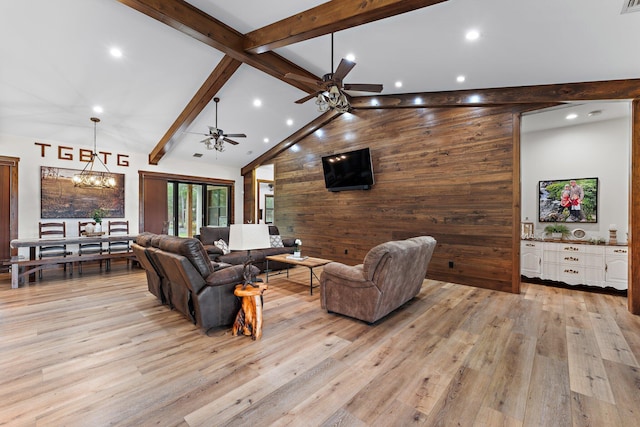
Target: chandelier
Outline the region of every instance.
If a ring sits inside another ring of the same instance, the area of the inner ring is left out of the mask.
[[[116,185],[116,181],[102,160],[98,156],[96,146],[96,130],[97,124],[101,119],[94,117],[89,118],[94,124],[94,145],[90,160],[79,174],[75,174],[73,177],[74,186],[77,187],[100,188],[114,188]],[[96,159],[101,164],[105,171],[103,172],[97,170],[93,171],[96,164]]]
[[[319,112],[325,112],[331,109],[341,113],[349,112],[351,107],[347,97],[343,91],[336,85],[331,85],[328,90],[319,94],[316,99],[316,103]]]

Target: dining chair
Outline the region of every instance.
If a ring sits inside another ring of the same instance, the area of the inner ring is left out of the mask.
[[[84,254],[103,254],[103,247],[101,242],[97,243],[79,243],[78,255],[81,256]],[[86,229],[89,224],[95,226],[95,221],[78,221],[78,236],[86,235]],[[89,261],[78,261],[78,270],[81,275],[82,273],[82,264]],[[102,270],[102,260],[99,260],[100,270]]]
[[[109,221],[107,227],[109,236],[116,235],[129,235],[129,220],[120,220],[118,221]],[[110,241],[108,244],[108,254],[115,253],[131,252],[130,240],[125,240],[123,241]],[[107,263],[107,270],[111,269],[110,268],[110,261],[108,258]],[[127,264],[129,267],[130,260],[131,259],[127,259]]]
[[[62,238],[66,237],[66,222],[39,222],[39,235],[40,239],[47,238],[53,238],[57,237]],[[42,245],[38,247],[39,253],[39,258],[41,259],[45,257],[65,257],[71,254],[67,249],[66,244],[57,244],[55,245]],[[67,271],[67,263],[63,263],[63,267],[65,272]],[[39,271],[39,278],[42,279],[42,268]],[[71,264],[71,276],[73,273],[73,268]]]

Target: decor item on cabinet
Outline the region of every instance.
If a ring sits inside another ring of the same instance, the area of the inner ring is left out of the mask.
[[[544,230],[547,235],[551,235],[552,239],[559,240],[570,234],[570,232],[567,226],[560,224],[547,225]]]
[[[571,232],[572,237],[576,239],[583,239],[586,235],[585,229],[577,228],[575,230],[574,228]]]
[[[300,247],[302,244],[301,240],[300,239],[296,239],[295,242],[295,247],[293,255],[294,257],[299,258],[301,257],[301,251]]]
[[[119,218],[124,217],[125,198],[124,193],[124,174],[115,173],[111,175],[116,179],[116,187],[109,190],[100,192],[97,198],[95,188],[78,187],[74,186],[73,177],[80,170],[45,166],[40,166],[41,178],[40,184],[41,192],[41,219],[75,218],[81,220],[85,220],[92,217],[92,213],[97,203],[109,213],[104,217]]]
[[[91,158],[79,174],[74,175],[73,180],[75,187],[85,187],[105,189],[111,189],[116,187],[116,181],[103,161],[98,156],[96,145],[97,124],[101,120],[95,116],[90,118],[94,125],[94,131],[93,150],[91,154]],[[93,170],[96,164],[96,158],[101,165],[104,171]]]
[[[617,245],[617,228],[616,224],[610,224],[609,227],[609,244],[612,245]]]
[[[530,239],[534,238],[534,224],[531,222],[522,222],[521,225],[521,238],[524,239]]]
[[[598,183],[598,178],[583,178],[579,179],[549,180],[539,181],[539,222],[576,222],[597,223],[597,217]]]

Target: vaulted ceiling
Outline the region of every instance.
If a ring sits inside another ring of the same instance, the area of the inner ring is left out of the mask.
[[[0,57],[0,134],[90,146],[92,137],[90,116],[100,116],[99,144],[115,149],[145,153],[152,164],[177,159],[239,167],[247,165],[282,141],[315,129],[332,116],[319,114],[313,100],[301,105],[293,102],[318,88],[283,77],[288,71],[316,78],[332,70],[330,32],[335,32],[334,64],[351,52],[357,64],[344,81],[351,83],[383,83],[384,95],[454,91],[607,80],[640,78],[640,57],[634,53],[640,13],[621,14],[623,0],[603,0],[514,2],[510,0],[385,0],[285,1],[263,0],[214,1],[128,0],[22,0],[0,2]],[[215,120],[213,96],[219,97],[218,126],[229,133],[247,133],[238,146],[229,146],[221,153],[206,150],[200,139]],[[478,30],[479,38],[473,42],[464,38],[467,30]],[[123,52],[118,59],[108,53],[115,46]],[[91,111],[96,104],[105,109],[101,114]],[[392,98],[409,102],[410,96]],[[353,92],[354,97],[369,94]],[[258,98],[262,106],[253,106]]]

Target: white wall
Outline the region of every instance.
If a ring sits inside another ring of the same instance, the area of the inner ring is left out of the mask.
[[[92,151],[92,145],[75,146],[67,142],[51,141],[4,135],[0,135],[0,155],[20,158],[19,165],[18,234],[19,238],[38,237],[38,223],[41,219],[40,214],[40,166],[47,166],[81,170],[87,164],[78,160],[78,149],[83,148]],[[133,233],[139,231],[139,186],[138,171],[141,170],[231,180],[235,181],[235,223],[241,223],[243,212],[243,182],[239,168],[230,168],[194,162],[177,161],[165,158],[156,166],[148,164],[148,152],[124,152],[109,149],[110,151],[128,155],[129,167],[117,166],[115,160],[106,163],[111,172],[125,174],[125,218],[129,220],[130,227]],[[58,160],[57,146],[73,147],[73,160]],[[67,231],[70,236],[77,235],[77,218],[59,218],[67,222]],[[45,151],[45,157],[41,157],[41,147],[34,144],[36,141],[53,145]],[[98,151],[109,148],[98,146]]]
[[[538,182],[542,180],[555,179],[589,178],[594,177],[599,178],[598,203],[598,222],[594,224],[581,223],[577,224],[565,223],[570,229],[581,228],[587,232],[587,238],[603,238],[608,241],[610,224],[617,224],[617,242],[626,243],[626,234],[629,228],[628,203],[629,188],[631,125],[629,118],[621,118],[582,125],[521,134],[521,203],[522,221],[534,222],[536,236],[541,236],[546,223],[538,223]]]

